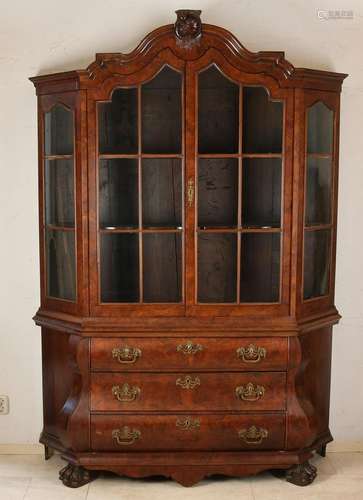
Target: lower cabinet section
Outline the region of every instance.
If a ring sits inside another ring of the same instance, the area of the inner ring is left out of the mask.
[[[255,450],[259,449],[270,450],[284,449],[285,427],[285,415],[276,413],[266,413],[259,415],[238,414],[234,415],[203,414],[147,415],[91,415],[91,445],[93,451],[117,451],[136,450],[141,451],[192,450]]]

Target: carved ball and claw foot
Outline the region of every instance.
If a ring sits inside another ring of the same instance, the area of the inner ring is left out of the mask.
[[[59,478],[65,486],[72,488],[77,488],[82,486],[92,481],[93,477],[94,477],[89,470],[85,469],[81,466],[70,464],[66,465],[59,473]]]
[[[307,461],[306,462],[296,465],[286,471],[286,478],[287,482],[289,482],[298,486],[306,486],[312,483],[315,479],[317,475],[317,471],[316,467],[312,465]]]

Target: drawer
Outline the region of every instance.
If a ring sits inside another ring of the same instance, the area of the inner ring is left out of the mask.
[[[91,415],[91,446],[94,451],[128,451],[195,450],[223,450],[284,449],[285,416],[281,414],[266,414],[259,415],[217,415],[195,414],[191,416],[187,414],[169,415],[132,415],[108,416]]]
[[[284,372],[201,373],[188,373],[181,372],[176,373],[153,374],[149,373],[93,373],[91,377],[91,411],[182,411],[225,410],[242,411],[265,410],[285,410],[286,376]]]
[[[121,338],[93,339],[91,349],[91,369],[97,371],[129,371],[133,370],[158,371],[176,371],[180,370],[193,371],[203,370],[240,371],[286,370],[287,364],[287,338],[281,337],[267,338],[263,337],[255,338],[230,338],[156,338]]]

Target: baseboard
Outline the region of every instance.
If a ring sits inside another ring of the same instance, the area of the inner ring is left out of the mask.
[[[363,441],[343,441],[335,440],[327,445],[327,452],[363,452]]]
[[[44,454],[44,446],[35,442],[34,444],[0,444],[0,455],[38,455]]]
[[[44,446],[40,444],[36,443],[34,444],[0,444],[0,455],[40,455],[44,454]],[[363,452],[363,441],[334,441],[329,443],[327,447],[327,451],[332,453],[337,452]]]

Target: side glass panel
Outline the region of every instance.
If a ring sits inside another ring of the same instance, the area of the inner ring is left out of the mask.
[[[75,197],[74,186],[75,182],[74,169],[74,112],[59,103],[44,115],[44,189],[45,243],[46,279],[46,296],[71,301],[76,301],[76,250],[75,227]]]
[[[280,302],[280,273],[282,222],[283,102],[271,100],[265,87],[245,87],[232,82],[221,73],[215,65],[199,73],[198,92],[198,133],[199,155],[197,167],[198,182],[197,213],[198,274],[197,299],[199,303],[263,303]]]
[[[73,112],[62,105],[55,105],[49,112],[45,113],[44,122],[44,152],[46,156],[57,155],[73,155],[74,139],[74,125]]]
[[[330,158],[322,158],[314,157],[309,155],[307,159],[306,197],[306,206],[305,221],[307,226],[310,226],[324,224],[329,224],[331,221],[331,179],[332,162]]]
[[[326,295],[328,291],[329,279],[330,247],[331,231],[329,230],[319,230],[315,231],[306,231],[304,241],[304,299]]]
[[[329,291],[330,252],[332,229],[332,193],[333,147],[334,112],[326,106],[323,102],[319,101],[307,109],[306,177],[305,190],[305,220],[304,243],[304,275],[303,296],[305,300],[326,295]]]
[[[183,171],[182,124],[183,120],[182,99],[182,75],[166,65],[152,80],[134,88],[120,88],[113,92],[111,103],[98,103],[99,156],[99,228],[100,250],[100,300],[105,303],[180,303],[183,299]],[[140,122],[136,119],[140,112]]]
[[[47,225],[74,228],[75,222],[74,189],[74,176],[73,159],[54,159],[52,160],[45,160],[45,219]]]

